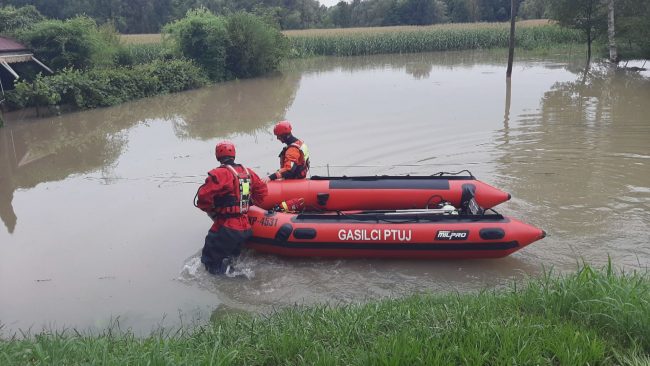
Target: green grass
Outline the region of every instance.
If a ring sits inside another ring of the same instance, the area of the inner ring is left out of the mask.
[[[68,331],[64,333],[42,333],[23,340],[16,339],[0,343],[0,365],[48,364],[126,364],[221,365],[240,364],[263,365],[305,364],[314,365],[459,365],[646,365],[650,357],[650,281],[646,274],[615,274],[610,267],[600,271],[584,265],[577,273],[562,277],[548,274],[521,287],[513,285],[509,289],[471,294],[417,295],[405,299],[380,301],[356,306],[295,308],[285,309],[269,316],[234,315],[216,319],[214,323],[188,331],[181,329],[172,334],[163,332],[144,338],[108,330],[102,334],[93,336]]]

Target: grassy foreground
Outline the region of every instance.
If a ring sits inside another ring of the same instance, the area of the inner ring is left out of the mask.
[[[267,317],[236,315],[223,318],[210,325],[186,332],[137,338],[130,334],[115,334],[109,331],[97,336],[42,333],[31,339],[0,342],[0,365],[48,364],[84,364],[225,365],[236,364],[279,365],[283,364],[424,365],[650,365],[650,281],[647,274],[616,274],[609,268],[599,271],[586,266],[574,274],[561,277],[548,274],[521,287],[515,286],[499,291],[485,291],[477,294],[419,295],[399,300],[389,300],[354,306],[298,308],[284,310]]]

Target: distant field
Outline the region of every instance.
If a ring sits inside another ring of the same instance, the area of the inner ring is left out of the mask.
[[[491,28],[499,28],[508,27],[510,23],[456,23],[452,24],[439,24],[427,26],[401,26],[379,27],[349,28],[321,29],[293,30],[287,30],[282,32],[288,36],[324,36],[331,35],[331,36],[368,33],[410,32],[440,29],[468,29]],[[125,34],[120,37],[126,44],[143,44],[160,43],[162,39],[161,34]],[[534,20],[517,21],[517,27],[525,27],[547,25],[552,21],[544,19],[538,19]]]
[[[439,24],[427,26],[404,26],[322,29],[292,30],[282,31],[288,36],[291,46],[288,58],[296,58],[318,56],[347,56],[398,53],[409,53],[477,49],[501,48],[508,47],[509,39],[509,22],[501,23],[467,23]],[[523,49],[548,48],[563,44],[583,42],[583,37],[579,31],[563,28],[551,21],[543,19],[516,22],[516,46]],[[123,41],[137,52],[140,48],[155,47],[161,44],[162,38],[161,34],[122,35]],[[153,54],[151,50],[146,50],[145,55]]]
[[[509,23],[447,23],[445,24],[437,24],[425,26],[400,26],[378,27],[346,28],[320,29],[292,30],[282,31],[286,36],[333,36],[370,33],[414,32],[438,30],[468,30],[494,28],[501,29],[499,28],[509,27]],[[524,27],[539,26],[551,24],[552,21],[544,19],[530,20],[520,21],[516,23],[517,27]]]
[[[159,43],[163,40],[161,34],[125,34],[121,36],[122,41],[127,44],[148,44]]]

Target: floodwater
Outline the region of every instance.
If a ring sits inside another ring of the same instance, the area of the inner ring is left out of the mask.
[[[0,337],[49,329],[100,330],[110,326],[145,334],[160,327],[200,324],[212,316],[231,311],[266,312],[293,304],[354,303],[421,292],[466,291],[497,287],[543,273],[545,269],[568,272],[584,261],[600,266],[610,261],[624,270],[647,269],[650,261],[650,71],[613,70],[594,63],[586,73],[581,51],[573,55],[517,56],[511,85],[506,85],[504,52],[460,52],[344,58],[318,58],[289,64],[284,72],[271,77],[226,83],[199,90],[137,101],[109,108],[35,119],[25,111],[4,116],[10,121],[0,131],[0,300]],[[426,174],[471,170],[479,179],[511,193],[514,198],[496,209],[544,229],[549,236],[506,258],[494,260],[420,261],[289,259],[247,251],[239,262],[251,277],[234,279],[209,276],[198,263],[198,256],[211,221],[191,203],[207,171],[216,165],[212,150],[216,142],[227,137],[237,144],[238,160],[265,175],[276,168],[280,145],[271,133],[273,122],[285,118],[293,121],[295,134],[309,143],[314,175]]]

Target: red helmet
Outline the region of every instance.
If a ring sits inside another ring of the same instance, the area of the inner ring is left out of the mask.
[[[290,122],[285,120],[286,121],[281,121],[276,124],[273,130],[273,131],[276,136],[281,136],[286,135],[291,133],[292,129]]]
[[[235,146],[231,141],[225,140],[218,143],[215,150],[217,160],[221,160],[219,159],[226,157],[230,157],[235,158],[236,154]]]

